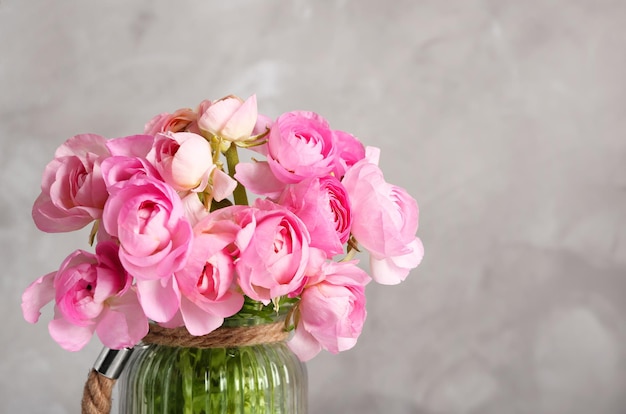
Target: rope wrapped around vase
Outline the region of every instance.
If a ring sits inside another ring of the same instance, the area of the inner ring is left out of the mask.
[[[205,336],[193,336],[183,327],[168,329],[151,323],[149,333],[142,340],[142,344],[153,344],[176,347],[213,348],[222,348],[257,345],[284,341],[288,339],[289,334],[285,329],[285,323],[281,321],[276,323],[239,327],[221,327]],[[96,361],[93,368],[90,372],[84,388],[81,406],[83,414],[109,414],[112,406],[111,398],[114,385],[132,352],[131,348],[118,351],[105,348]]]

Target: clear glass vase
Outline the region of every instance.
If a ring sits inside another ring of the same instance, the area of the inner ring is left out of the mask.
[[[283,341],[258,345],[222,348],[196,348],[172,347],[152,344],[140,346],[136,348],[118,383],[119,413],[124,414],[198,414],[202,413],[211,414],[307,414],[308,388],[306,367]],[[257,318],[227,320],[224,326],[249,326],[268,322]]]

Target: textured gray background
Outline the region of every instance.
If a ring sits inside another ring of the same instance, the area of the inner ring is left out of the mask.
[[[232,93],[245,97],[257,92],[261,111],[272,116],[293,109],[315,110],[328,118],[334,128],[351,131],[367,143],[382,147],[382,164],[387,180],[408,188],[422,207],[420,234],[427,249],[424,263],[400,287],[369,286],[368,321],[356,349],[339,355],[322,354],[309,363],[311,413],[626,413],[626,190],[626,88],[626,2],[614,0],[555,0],[251,1],[88,1],[0,0],[0,218],[1,254],[0,413],[76,413],[85,376],[100,348],[96,339],[80,353],[66,353],[47,336],[48,309],[38,326],[23,322],[19,305],[22,290],[35,278],[54,269],[71,250],[86,247],[86,234],[46,235],[35,230],[29,211],[39,189],[41,173],[58,145],[75,133],[92,132],[111,137],[137,133],[152,115]]]

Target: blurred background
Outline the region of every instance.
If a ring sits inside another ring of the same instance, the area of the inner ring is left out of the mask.
[[[272,117],[294,109],[314,110],[327,118],[333,128],[345,130],[382,149],[381,164],[387,180],[407,189],[420,203],[420,236],[427,250],[423,263],[399,286],[368,285],[368,320],[356,348],[336,356],[324,352],[309,363],[310,413],[410,413],[429,414],[482,413],[626,413],[626,108],[626,2],[617,0],[430,0],[156,1],[0,0],[0,254],[2,266],[0,309],[4,321],[0,333],[0,413],[78,413],[83,384],[101,346],[96,338],[78,354],[64,351],[49,337],[46,325],[53,313],[48,308],[37,326],[23,321],[19,303],[25,286],[53,269],[75,248],[88,249],[86,232],[49,235],[37,231],[29,215],[45,167],[60,144],[74,134],[89,132],[111,137],[136,134],[153,115],[233,93],[245,98],[256,92],[260,111]]]

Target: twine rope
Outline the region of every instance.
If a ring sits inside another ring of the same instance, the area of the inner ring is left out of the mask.
[[[284,330],[285,323],[282,321],[277,323],[238,327],[221,327],[214,331],[204,336],[194,336],[189,334],[185,327],[180,327],[172,329],[164,328],[157,325],[151,325],[149,332],[143,340],[144,343],[155,344],[166,346],[177,347],[212,348],[221,348],[241,346],[247,346],[285,341],[288,337],[289,333]]]
[[[108,378],[98,373],[95,369],[91,369],[83,391],[82,405],[82,414],[106,414],[110,413],[112,404],[111,396],[116,380]]]
[[[281,342],[288,339],[289,333],[285,331],[285,325],[283,321],[275,323],[240,327],[221,327],[205,336],[192,336],[185,327],[173,328],[165,328],[151,323],[149,333],[141,340],[145,344],[154,344],[173,347],[216,348],[223,348]],[[99,373],[96,369],[92,369],[89,374],[84,388],[81,406],[83,414],[109,414],[112,406],[111,398],[116,379],[109,378]]]

